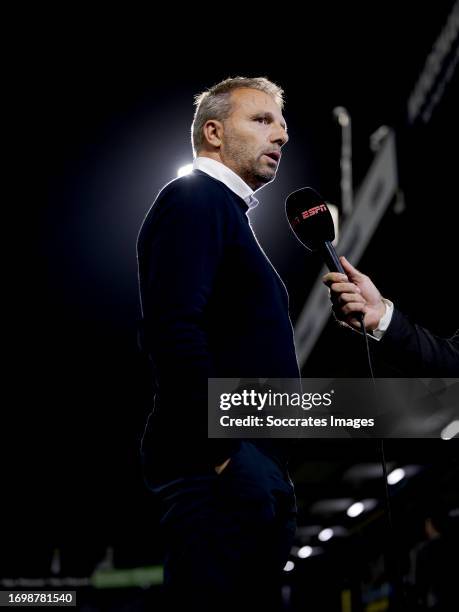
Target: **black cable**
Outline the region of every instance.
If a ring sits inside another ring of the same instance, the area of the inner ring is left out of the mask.
[[[380,438],[380,443],[381,461],[383,473],[386,503],[387,509],[388,521],[390,529],[393,530],[392,512],[391,510],[390,495],[387,478],[387,466],[384,449],[384,439]],[[370,375],[374,385],[376,386],[376,382],[373,369],[367,331],[364,325],[364,317],[363,313],[359,313],[358,319],[360,323],[366,347],[367,357]]]
[[[373,370],[371,357],[368,339],[368,335],[364,325],[363,320],[364,316],[362,312],[358,318],[360,322],[362,331],[364,338],[366,347],[367,357],[370,373],[371,378],[374,384],[376,384],[376,383]]]
[[[381,462],[383,474],[387,517],[390,535],[390,548],[393,555],[393,564],[386,559],[389,578],[391,573],[390,568],[394,564],[394,585],[395,603],[397,607],[401,602],[405,603],[405,594],[403,588],[403,583],[399,568],[397,551],[395,543],[395,538],[394,525],[392,515],[392,510],[388,480],[387,466],[384,447],[384,438],[380,438],[380,444]],[[368,364],[371,378],[376,388],[376,381],[374,374],[368,339],[368,335],[364,323],[364,313],[358,313],[357,317],[360,323],[365,342]],[[398,609],[403,610],[403,605]]]

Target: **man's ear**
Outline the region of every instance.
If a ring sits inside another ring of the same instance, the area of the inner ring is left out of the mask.
[[[222,143],[223,133],[223,125],[220,121],[216,120],[208,120],[204,125],[203,129],[203,133],[205,141],[211,146],[219,149]]]

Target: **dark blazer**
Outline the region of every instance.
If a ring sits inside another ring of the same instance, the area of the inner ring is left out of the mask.
[[[387,330],[378,345],[384,359],[402,371],[413,376],[444,377],[454,377],[459,376],[459,330],[449,339],[441,338],[433,334],[426,329],[410,321],[408,317],[395,308],[392,319]]]
[[[153,364],[156,401],[154,413],[150,418],[144,436],[142,447],[143,453],[171,463],[186,460],[189,464],[217,464],[230,455],[237,442],[233,440],[207,440],[207,381],[208,377],[249,378],[267,377],[280,378],[298,378],[299,374],[288,307],[288,297],[285,286],[257,242],[248,220],[246,203],[222,183],[199,171],[171,182],[161,191],[145,219],[138,238],[138,258],[140,291],[143,319],[143,345]],[[265,441],[273,456],[282,457],[281,441]]]

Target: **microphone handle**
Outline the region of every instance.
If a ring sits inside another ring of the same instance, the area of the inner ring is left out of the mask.
[[[321,249],[321,253],[326,265],[331,272],[338,272],[344,274],[346,274],[342,266],[334,247],[330,241],[325,241],[322,245]],[[357,318],[361,325],[362,331],[364,327],[364,314],[360,312],[354,314],[356,318]]]
[[[322,243],[321,253],[326,265],[331,272],[338,272],[344,274],[346,274],[342,266],[334,247],[330,241],[326,241]]]

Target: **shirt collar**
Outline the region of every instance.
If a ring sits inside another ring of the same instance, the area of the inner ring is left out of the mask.
[[[198,157],[194,159],[193,168],[201,171],[218,180],[226,185],[231,190],[244,200],[250,210],[259,204],[258,200],[254,196],[254,191],[233,171],[228,167],[220,162],[207,157]]]

